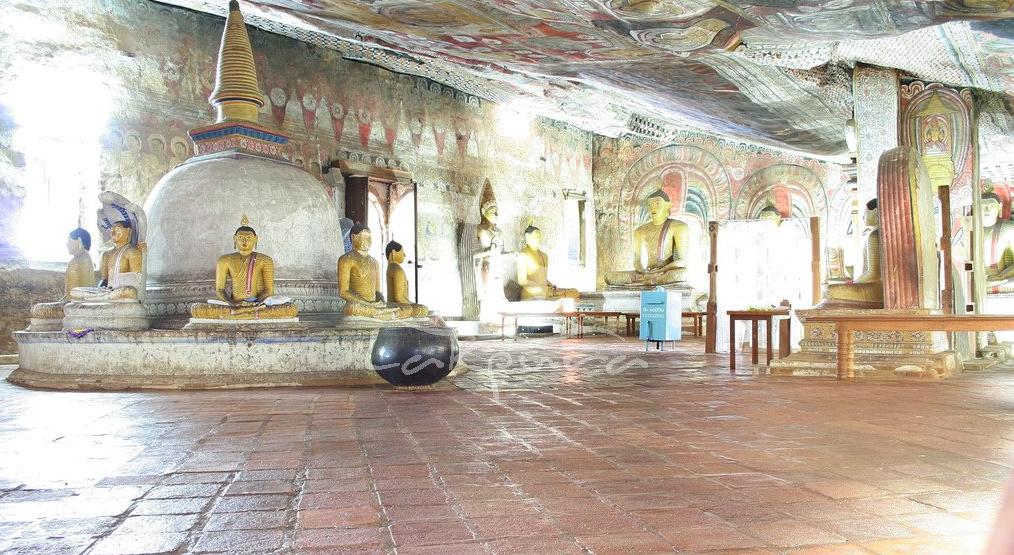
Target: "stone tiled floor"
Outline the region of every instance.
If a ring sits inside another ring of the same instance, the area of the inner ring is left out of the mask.
[[[674,353],[644,353],[642,344],[609,339],[463,343],[463,355],[474,371],[430,392],[329,388],[150,393],[68,393],[33,391],[0,384],[0,550],[6,553],[89,554],[200,552],[510,554],[717,552],[728,553],[974,553],[982,549],[1014,457],[1014,367],[966,375],[941,383],[856,382],[728,374],[723,357],[704,357],[699,339],[685,340]]]

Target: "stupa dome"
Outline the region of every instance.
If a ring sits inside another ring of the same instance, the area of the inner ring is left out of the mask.
[[[147,292],[144,305],[156,320],[187,314],[189,303],[214,298],[215,263],[220,256],[234,251],[233,235],[245,215],[258,236],[256,251],[274,259],[276,294],[294,297],[301,314],[312,312],[336,312],[342,304],[337,294],[336,263],[344,252],[337,210],[318,180],[287,160],[285,146],[288,136],[257,123],[257,109],[263,104],[246,29],[237,2],[232,1],[219,54],[216,89],[209,100],[217,108],[217,123],[190,131],[198,155],[177,166],[160,179],[144,205],[148,217]]]

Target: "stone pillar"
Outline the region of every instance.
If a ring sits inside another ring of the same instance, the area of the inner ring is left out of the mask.
[[[863,203],[877,195],[877,167],[881,154],[885,151],[898,146],[898,136],[899,84],[897,70],[887,69],[857,64],[854,71],[853,84],[854,107],[858,136],[857,160],[858,168],[857,180],[859,200]]]

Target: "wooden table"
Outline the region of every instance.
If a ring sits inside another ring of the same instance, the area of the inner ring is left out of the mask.
[[[704,333],[704,326],[703,321],[708,312],[701,311],[685,311],[681,313],[681,318],[692,318],[693,334],[701,337]],[[632,336],[637,327],[637,321],[640,317],[640,312],[627,312],[623,313],[627,320],[627,335]]]
[[[595,318],[599,317],[604,319],[607,327],[610,318],[617,318],[617,334],[619,331],[619,318],[628,315],[622,312],[612,311],[575,311],[573,312],[566,312],[560,314],[566,317],[566,330],[568,335],[570,334],[571,326],[570,322],[572,318],[576,320],[578,332],[577,337],[584,338],[584,318]],[[627,323],[629,331],[629,317]]]
[[[807,318],[807,322],[830,322],[836,324],[837,344],[837,379],[854,378],[855,373],[854,356],[854,338],[851,332],[858,331],[931,331],[964,332],[1014,330],[1014,315],[878,315],[874,317],[866,315],[816,316]]]
[[[507,318],[513,317],[515,328],[517,327],[519,317],[537,317],[552,318],[556,317],[565,319],[565,334],[570,335],[572,328],[572,320],[576,321],[577,329],[577,337],[584,338],[584,319],[599,317],[604,319],[607,326],[610,318],[617,318],[617,332],[619,332],[619,318],[625,316],[624,312],[604,311],[570,311],[565,312],[548,313],[544,312],[500,312],[501,318],[501,340],[505,340],[505,323]]]
[[[772,319],[778,317],[789,317],[790,313],[788,309],[776,309],[772,310],[733,310],[727,311],[730,321],[730,372],[735,372],[736,362],[736,342],[735,325],[737,321],[752,321],[751,347],[753,364],[757,364],[759,357],[759,340],[759,322],[766,322],[767,328],[767,364],[770,364],[773,357],[772,334]]]

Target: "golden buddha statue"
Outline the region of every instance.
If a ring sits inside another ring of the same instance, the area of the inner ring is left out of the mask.
[[[415,311],[412,307],[388,306],[380,290],[379,271],[379,262],[369,255],[369,249],[372,244],[372,236],[370,231],[365,225],[355,224],[350,233],[353,250],[341,256],[337,263],[338,291],[340,297],[346,301],[343,313],[349,316],[366,317],[381,320],[391,320],[411,317]]]
[[[521,289],[520,300],[553,300],[563,298],[578,298],[579,294],[576,289],[570,289],[560,288],[548,281],[548,255],[540,249],[543,238],[541,230],[537,227],[530,225],[524,232],[525,246],[517,255],[517,282]]]
[[[111,224],[109,232],[115,247],[103,253],[100,263],[100,273],[101,279],[97,287],[83,286],[74,286],[68,294],[73,301],[92,302],[104,302],[122,300],[136,300],[138,296],[138,288],[142,287],[143,255],[146,248],[145,243],[132,244],[132,227],[130,221],[118,221]]]
[[[85,287],[94,287],[96,283],[94,266],[89,252],[91,244],[91,235],[82,228],[76,228],[68,234],[67,249],[72,258],[68,264],[65,275],[64,297],[57,302],[39,303],[32,306],[30,310],[31,319],[63,319],[63,309],[65,303],[64,299],[68,296],[74,288]],[[37,327],[33,323],[33,328]]]
[[[634,255],[633,259],[634,271],[614,271],[606,274],[605,278],[606,284],[618,286],[641,287],[671,284],[683,282],[687,271],[686,264],[689,236],[689,228],[685,223],[669,217],[671,208],[671,200],[664,191],[658,190],[647,197],[646,205],[650,221],[635,229],[633,239]]]
[[[405,271],[400,265],[405,261],[406,255],[401,244],[391,240],[385,247],[385,255],[388,261],[387,271],[388,305],[392,307],[411,309],[413,317],[423,317],[429,314],[428,308],[424,305],[412,303],[409,299],[409,285]]]
[[[217,298],[206,303],[194,303],[189,307],[192,318],[232,320],[289,319],[297,317],[298,309],[289,297],[274,295],[274,263],[270,257],[255,251],[258,239],[255,230],[249,226],[248,218],[244,216],[234,234],[234,245],[236,252],[224,255],[217,260],[215,272],[215,288]]]
[[[824,294],[824,301],[821,306],[826,307],[883,308],[884,298],[883,284],[881,273],[881,251],[877,199],[873,199],[866,204],[865,221],[866,225],[871,229],[867,237],[864,251],[865,271],[860,277],[848,283],[828,284]]]
[[[1000,218],[1002,205],[999,197],[993,193],[984,193],[981,198],[981,203],[983,234],[983,248],[985,264],[986,286],[987,293],[993,294],[1014,292],[1014,222]]]

